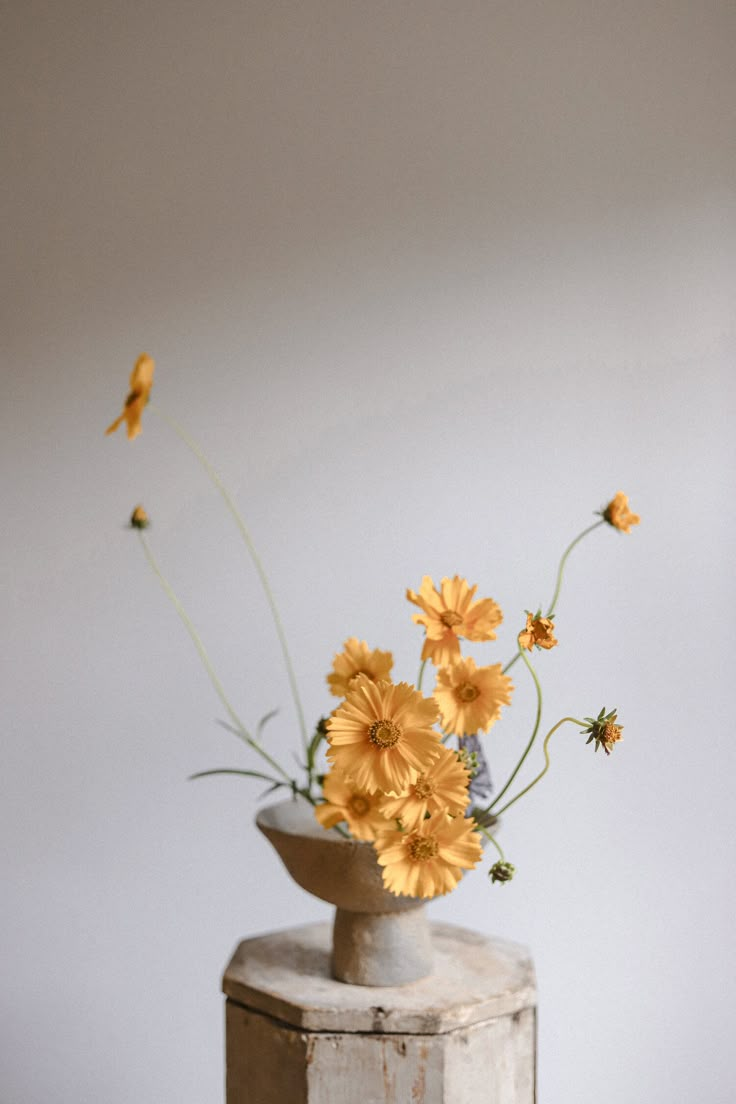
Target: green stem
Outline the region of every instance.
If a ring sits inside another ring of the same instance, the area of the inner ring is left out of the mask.
[[[201,638],[178,597],[161,570],[150,548],[142,530],[137,530],[140,541],[149,564],[182,621],[192,640],[216,692],[242,739],[256,752],[291,785],[293,780],[248,732],[232,706],[217,675]]]
[[[570,554],[577,544],[587,535],[605,523],[605,519],[602,518],[585,529],[572,541],[563,554],[558,569],[554,594],[546,615],[547,617],[551,617],[554,613],[559,596],[562,584],[563,575],[567,560]]]
[[[542,692],[540,682],[533,666],[520,645],[518,654],[523,660],[531,674],[535,684],[537,699],[537,706],[534,726],[531,736],[523,753],[511,775],[502,790],[484,811],[489,812],[493,810],[515,780],[536,739],[541,721],[542,709]]]
[[[498,852],[502,861],[506,862],[504,853],[501,847],[495,838],[487,829],[478,824],[478,828],[494,846]]]
[[[496,813],[498,817],[507,810],[534,787],[548,771],[550,765],[550,761],[548,747],[552,735],[565,723],[573,723],[583,728],[585,723],[573,717],[565,717],[555,724],[544,739],[543,749],[545,760],[545,765],[539,775]]]
[[[177,435],[198,459],[210,479],[220,493],[242,536],[261,583],[269,605],[280,644],[305,750],[308,745],[308,735],[294,670],[289,651],[283,626],[268,579],[247,527],[234,502],[215,469],[197,444],[177,422],[149,403],[149,409],[153,410]]]
[[[420,665],[418,677],[416,686],[417,690],[421,690],[421,688],[425,667],[426,667],[427,659],[423,659]]]
[[[570,554],[577,544],[587,535],[605,523],[605,519],[602,518],[585,529],[572,541],[566,549],[561,558],[558,568],[555,588],[552,600],[547,610],[546,617],[550,617],[554,614],[561,590],[564,572],[567,560]],[[502,669],[502,673],[507,673],[519,658],[520,653],[518,652]]]

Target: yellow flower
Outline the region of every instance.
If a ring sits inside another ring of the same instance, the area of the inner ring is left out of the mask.
[[[527,613],[526,627],[518,636],[519,645],[531,651],[535,645],[544,649],[550,649],[559,643],[554,636],[554,624],[551,619]]]
[[[333,662],[333,671],[326,678],[332,694],[339,697],[345,697],[354,686],[358,676],[365,675],[373,682],[390,681],[390,674],[393,663],[392,652],[369,649],[367,643],[353,637],[345,641],[343,652],[335,655]]]
[[[391,827],[378,808],[382,798],[382,794],[370,794],[358,789],[339,772],[333,769],[324,779],[323,788],[324,803],[315,807],[315,817],[324,828],[330,828],[342,821],[346,821],[351,834],[356,839],[371,841],[375,839],[377,832]]]
[[[143,506],[139,504],[134,509],[130,518],[130,524],[131,528],[144,529],[150,526],[150,520]]]
[[[383,882],[393,894],[427,898],[445,894],[455,888],[461,877],[463,869],[473,869],[482,858],[482,849],[474,820],[460,816],[451,818],[443,814],[437,814],[425,820],[412,832],[391,831],[381,834],[374,843],[379,864],[383,867]]]
[[[437,718],[437,706],[433,699],[424,698],[414,687],[404,683],[373,682],[362,674],[328,722],[328,743],[327,758],[362,790],[373,793],[377,790],[398,795],[438,757],[441,745],[439,737],[432,727]]]
[[[431,577],[425,575],[418,594],[407,588],[406,596],[409,601],[419,606],[423,614],[413,614],[414,622],[425,625],[426,637],[422,652],[422,659],[431,659],[436,666],[447,666],[460,657],[459,636],[475,642],[495,639],[496,633],[492,630],[501,623],[503,616],[499,606],[491,599],[473,600],[477,586],[470,587],[467,581],[456,575],[453,579],[446,577],[442,579],[440,592],[435,588]]]
[[[629,533],[632,526],[640,523],[640,516],[629,510],[628,501],[628,496],[619,490],[602,512],[602,516],[609,524],[623,532]]]
[[[122,414],[106,429],[106,435],[115,432],[122,422],[126,421],[128,439],[134,439],[141,431],[141,418],[143,410],[148,402],[152,387],[155,362],[149,355],[144,353],[139,356],[130,377],[130,391],[125,401]]]
[[[440,755],[434,764],[420,773],[414,782],[410,784],[406,793],[398,797],[386,797],[381,800],[381,810],[388,819],[401,819],[404,828],[411,829],[423,822],[428,812],[433,815],[439,813],[455,815],[464,813],[469,801],[468,792],[470,773],[460,761],[456,752],[441,745]]]
[[[502,705],[510,705],[513,686],[510,677],[503,674],[500,663],[478,668],[471,656],[438,671],[434,697],[439,705],[443,730],[459,736],[474,734],[480,731],[486,732],[500,716]]]

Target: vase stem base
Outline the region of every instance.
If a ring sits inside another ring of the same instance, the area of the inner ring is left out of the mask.
[[[428,976],[432,971],[432,951],[430,930],[425,908],[420,906],[406,911],[389,913],[360,913],[337,908],[334,920],[332,970],[335,979],[350,984],[368,986],[391,986],[407,984]]]

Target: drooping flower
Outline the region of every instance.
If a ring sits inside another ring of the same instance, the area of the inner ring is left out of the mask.
[[[150,520],[143,506],[139,504],[134,509],[130,518],[130,527],[138,529],[144,529],[150,527]]]
[[[133,439],[141,433],[141,418],[143,410],[148,402],[153,382],[155,362],[149,355],[144,353],[138,357],[130,377],[130,391],[125,401],[122,413],[106,430],[106,434],[110,434],[116,431],[124,420],[127,424],[127,433],[128,439]]]
[[[418,594],[408,588],[405,595],[409,601],[420,607],[423,613],[413,615],[414,622],[425,626],[426,636],[422,652],[422,659],[430,659],[437,666],[446,666],[460,657],[459,637],[478,642],[495,639],[496,635],[493,630],[502,622],[503,616],[499,606],[491,599],[473,600],[478,585],[470,586],[466,580],[458,576],[442,578],[440,591],[435,588],[431,577],[425,575]]]
[[[360,790],[338,771],[333,768],[324,779],[323,788],[324,803],[315,807],[315,815],[320,824],[326,829],[334,826],[342,821],[346,821],[351,834],[356,839],[372,841],[378,832],[392,827],[380,811],[379,804],[383,797],[380,793],[370,794]]]
[[[534,615],[527,612],[525,629],[518,636],[518,642],[520,646],[532,651],[535,646],[545,649],[550,649],[559,643],[554,635],[554,624],[551,618],[543,617],[539,614]]]
[[[619,490],[601,513],[603,518],[612,526],[628,534],[632,526],[640,523],[640,516],[630,511],[628,503],[628,496]]]
[[[328,743],[327,758],[363,791],[398,795],[439,757],[441,744],[438,734],[432,727],[438,716],[437,704],[406,683],[373,682],[362,674],[328,722]]]
[[[595,743],[595,752],[602,746],[606,755],[610,755],[613,745],[622,739],[622,726],[616,723],[618,710],[614,709],[606,713],[604,706],[596,718],[586,717],[587,726],[582,732],[589,735],[586,744]]]
[[[477,667],[472,657],[468,657],[438,671],[434,697],[439,706],[442,726],[445,731],[458,736],[474,734],[480,731],[487,732],[501,715],[501,706],[510,704],[513,685],[510,677],[503,674],[500,664]]]
[[[461,877],[463,869],[473,869],[482,858],[482,850],[478,832],[472,819],[459,816],[452,818],[440,813],[423,820],[412,832],[392,831],[380,834],[375,843],[378,862],[383,868],[383,882],[393,894],[427,898],[443,895],[455,888]]]
[[[371,650],[365,642],[351,636],[343,645],[344,651],[335,655],[333,662],[333,670],[326,678],[332,694],[339,697],[345,697],[360,675],[364,675],[374,682],[389,681],[393,662],[392,652],[375,649]]]
[[[425,819],[427,813],[432,814],[441,813],[456,815],[464,813],[468,803],[469,771],[463,764],[454,750],[441,745],[438,760],[420,773],[405,793],[397,797],[387,797],[382,799],[380,808],[387,819],[400,819],[404,828],[408,830],[415,828]]]

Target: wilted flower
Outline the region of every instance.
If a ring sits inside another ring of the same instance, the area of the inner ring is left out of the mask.
[[[587,717],[583,719],[589,724],[586,728],[582,730],[584,734],[589,734],[586,744],[595,741],[595,752],[602,746],[605,753],[609,755],[614,744],[622,739],[621,733],[623,726],[616,723],[617,715],[616,709],[606,713],[603,706],[597,718]]]
[[[640,516],[630,510],[628,504],[628,496],[619,490],[612,500],[602,511],[602,516],[609,524],[623,532],[629,533],[632,526],[640,523]]]
[[[552,618],[542,617],[540,613],[534,614],[527,612],[525,629],[518,636],[518,644],[531,652],[535,646],[545,649],[550,649],[559,643],[554,635],[554,624]]]
[[[106,430],[106,434],[110,434],[116,431],[120,424],[125,420],[127,424],[127,436],[131,440],[141,433],[141,418],[143,410],[148,402],[152,387],[155,363],[153,359],[147,354],[141,354],[138,358],[130,377],[130,391],[125,401],[122,413]]]

